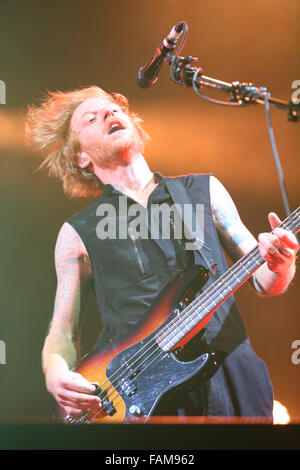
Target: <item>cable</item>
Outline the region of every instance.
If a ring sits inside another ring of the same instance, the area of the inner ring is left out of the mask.
[[[243,102],[239,103],[230,103],[223,101],[216,100],[208,97],[200,93],[196,86],[196,80],[197,76],[200,71],[201,70],[197,69],[194,74],[193,77],[193,88],[196,93],[202,98],[207,101],[218,105],[236,107],[242,107],[246,105]]]
[[[269,100],[270,93],[266,93],[264,97],[265,108],[267,123],[268,131],[270,139],[272,151],[277,169],[279,181],[281,189],[284,205],[287,216],[289,216],[291,212],[287,196],[284,179],[283,173],[279,157],[276,146],[270,115]]]
[[[182,22],[183,25],[185,30],[184,33],[184,35],[180,44],[174,57],[173,58],[171,65],[171,69],[170,74],[172,78],[172,79],[175,83],[176,81],[174,74],[174,63],[178,56],[181,52],[185,44],[187,37],[188,31],[188,27],[186,22]]]

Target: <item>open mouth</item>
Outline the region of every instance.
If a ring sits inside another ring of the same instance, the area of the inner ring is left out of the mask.
[[[126,128],[118,121],[112,121],[109,125],[108,131],[108,135],[110,135],[118,131],[123,130]]]

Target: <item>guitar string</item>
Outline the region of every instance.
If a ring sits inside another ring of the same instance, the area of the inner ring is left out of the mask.
[[[168,329],[170,330],[169,325],[168,326],[165,331],[165,336],[169,334]],[[145,351],[141,357],[140,355],[138,359],[140,360],[147,351]],[[155,351],[151,353],[151,354],[146,360],[150,359],[149,358],[153,353],[154,355]],[[138,366],[140,367],[146,361],[144,361]],[[191,309],[187,308],[185,310],[186,312]],[[279,225],[281,226],[285,225],[284,224],[284,222]],[[162,332],[159,332],[158,335],[161,335]],[[237,286],[240,285],[240,282],[238,282]],[[147,365],[147,367],[153,362],[152,360],[151,363]],[[249,269],[249,261],[247,265]],[[177,318],[174,320],[176,321],[179,319]],[[111,387],[107,387],[106,390],[110,388]],[[113,393],[112,391],[111,393],[107,398]],[[181,340],[180,339],[178,340],[177,338],[177,342]],[[249,274],[249,271],[244,267],[248,272]],[[199,300],[199,296],[198,298],[195,300]],[[164,352],[166,352],[162,350],[162,354]],[[119,371],[117,371],[113,374],[115,374]],[[221,276],[219,279],[220,282],[221,278]],[[106,380],[103,385],[107,382]],[[246,258],[249,254],[249,252],[247,256],[246,254]],[[190,304],[188,307],[189,307],[192,305]],[[148,344],[150,344],[151,340],[150,341]],[[204,317],[207,315],[206,313]],[[155,340],[155,344],[157,344],[156,342]],[[132,372],[131,370],[131,374],[132,376]],[[297,217],[297,214],[293,214],[296,215]],[[243,278],[242,283],[244,280]],[[154,360],[157,359],[156,357]],[[155,339],[157,337],[156,335]],[[142,350],[144,348],[143,346]],[[253,274],[252,272],[251,275]],[[206,290],[205,293],[207,292]],[[119,378],[121,377],[120,375]],[[116,390],[115,391],[118,393]],[[163,329],[162,331],[164,331]],[[160,349],[159,347],[158,349]],[[221,302],[222,304],[222,301]],[[175,336],[176,338],[176,335]],[[134,365],[134,362],[133,363]]]
[[[235,269],[231,269],[222,276],[215,282],[221,283],[224,281],[231,294],[240,284],[246,280],[245,278],[243,277],[242,282],[239,278],[240,265]],[[258,247],[255,247],[252,251],[243,257],[240,261],[241,266],[242,270],[246,270],[247,272],[246,278],[251,277],[253,274],[251,263],[248,259],[250,254],[254,260],[257,264],[257,270],[264,261],[261,257],[258,251]],[[210,303],[212,303],[211,300],[216,298],[215,296],[211,296],[210,292],[215,289],[215,283],[204,292],[204,296],[200,295],[197,299],[189,304],[182,313],[185,312],[185,318],[187,315],[190,319],[190,310],[192,310],[197,303],[201,302],[205,309],[207,309],[205,296],[209,296]],[[232,278],[232,274],[239,280],[232,290],[227,284],[226,280]],[[178,318],[176,318],[167,324],[167,329],[171,330],[174,324],[174,323],[178,323]],[[162,337],[167,330],[164,329],[160,332],[158,332],[157,337]],[[297,214],[298,209],[294,211],[292,219],[299,216]],[[217,292],[217,298],[220,294],[222,298],[221,304],[228,295],[224,298],[221,294]],[[285,226],[285,220],[279,225],[281,226]],[[259,260],[254,259],[257,254],[259,256]],[[220,303],[214,303],[218,309]],[[184,315],[181,314],[181,319],[185,320]],[[249,261],[246,264],[245,261]],[[241,273],[244,276],[244,272]],[[286,227],[288,230],[290,229]]]
[[[115,400],[120,394],[117,390],[117,387],[121,387],[122,389],[122,385],[118,384],[115,388],[112,381],[104,390],[101,389],[100,393],[94,395],[100,397],[102,393],[104,393],[111,388],[113,388],[109,395],[105,394],[103,398],[109,398],[115,391],[117,395],[113,397],[111,401]],[[158,352],[159,352],[159,355],[163,354],[163,353],[167,354],[161,348],[157,347],[146,359],[147,360],[154,354]],[[78,418],[74,417],[74,419],[80,421],[91,414],[91,411],[88,411],[78,417]],[[93,418],[101,412],[103,412],[103,409],[99,409],[92,417]],[[151,365],[159,356],[158,356],[152,360],[150,364],[147,364],[147,367]],[[145,360],[137,367],[136,371],[142,366],[145,361]],[[99,387],[101,387],[107,382],[109,382],[111,378],[109,378]],[[156,346],[158,345],[154,341],[151,347]],[[120,374],[120,376],[114,379],[114,380],[118,380],[122,376]],[[140,373],[144,371],[147,368],[144,368]],[[150,348],[146,351],[147,353],[150,349]],[[136,374],[137,377],[140,374]],[[126,377],[129,378],[130,376]],[[122,379],[125,380],[127,379]]]
[[[138,371],[146,361],[147,361],[147,365],[134,376],[136,377],[146,371],[146,370],[153,362],[158,360],[163,354],[167,354],[167,352],[162,349],[155,341],[157,348],[149,355],[146,358],[142,363],[138,365],[136,371]],[[112,402],[116,399],[116,396],[112,396],[115,390],[118,396],[119,394],[117,390],[116,391],[117,387],[120,387],[120,384],[117,384],[117,385],[112,388],[114,388],[106,397],[111,399],[111,403]],[[92,421],[97,418],[97,417],[101,411],[101,409],[94,414],[91,418]],[[150,363],[148,362],[150,357],[156,353],[158,353]],[[170,328],[167,328],[165,332],[165,336],[168,336]],[[181,339],[177,339],[176,344]],[[137,359],[139,360],[142,358],[140,357]],[[254,267],[256,264],[255,262]],[[205,316],[207,315],[206,313]],[[121,377],[120,375],[119,378]],[[125,380],[127,379],[122,379]],[[110,388],[109,386],[108,389]]]
[[[178,315],[176,325],[170,323],[166,326],[173,332],[173,336],[176,337],[177,332],[181,337],[176,339],[178,343],[185,335],[196,327],[203,320],[223,303],[237,288],[240,285],[247,280],[247,278],[253,275],[255,270],[259,268],[261,264],[255,257],[258,253],[254,253],[253,262],[247,261],[247,269],[244,265],[242,271],[231,271],[231,278],[234,278],[234,285],[232,279],[229,287],[228,282],[228,278],[220,279],[214,287],[215,290],[217,288],[216,292],[210,295],[211,290],[209,286],[206,296],[200,298],[198,297],[196,302],[189,304],[184,311],[183,311]],[[168,340],[167,335],[161,335],[162,332],[158,332],[158,338],[163,345],[165,340]],[[199,306],[199,302],[201,302],[202,312],[194,312],[195,307]],[[225,284],[224,289],[220,290],[219,284]],[[182,327],[186,330],[188,331],[182,331]],[[175,330],[174,332],[173,326],[175,326]],[[245,276],[245,269],[247,273]]]
[[[152,353],[144,359],[144,361],[138,365],[135,371],[134,372],[131,368],[130,374],[124,379],[123,380],[129,379],[128,378],[133,375],[133,373],[137,372],[140,367],[147,361],[151,358],[152,355],[158,352],[159,354],[149,363],[147,365],[144,369],[139,372],[136,376],[140,375],[143,372],[156,360],[163,354],[166,354],[166,350],[165,352],[158,344],[157,346],[157,342],[152,340],[151,340],[147,343],[149,344],[153,341],[153,345],[152,343],[151,347],[156,346],[156,350],[152,351]],[[117,392],[117,387],[123,387],[119,384],[118,383],[116,387],[112,381],[112,377],[110,377],[108,381],[107,379],[101,386],[102,386],[107,382],[111,382],[107,388],[103,390],[102,389],[99,396],[111,388],[113,388],[113,389],[110,393],[105,395],[105,398],[110,398],[115,391],[119,396],[118,390]],[[148,348],[142,355],[138,357],[137,361],[133,362],[132,365],[139,361],[146,353],[150,351],[151,348]],[[103,410],[99,410],[90,418],[93,419]],[[120,377],[114,378],[114,380],[119,380],[122,376],[122,374],[118,376]],[[110,400],[112,401],[116,399],[116,395]],[[115,375],[120,369],[119,369],[113,374]],[[170,332],[166,331],[166,335],[170,334],[168,333]],[[123,371],[123,376],[127,373]],[[128,362],[127,364],[127,369],[128,367]],[[90,414],[90,412],[86,414]],[[178,320],[178,317],[177,319],[174,320]],[[256,262],[254,265],[255,266]]]
[[[158,359],[159,356],[157,357],[151,361],[151,363],[147,365],[147,367],[152,364],[154,360]],[[151,353],[152,354],[145,359],[148,360],[155,352],[155,351]],[[166,335],[168,335],[168,331],[167,330],[172,328],[167,328],[166,331]],[[140,367],[146,361],[144,361],[138,366]],[[142,358],[145,353],[145,351],[142,356],[139,357],[140,360]],[[184,310],[186,311],[190,310],[188,308]],[[283,226],[284,226],[284,222],[280,225]],[[249,269],[249,261],[247,265]],[[164,351],[162,350],[161,354],[166,351]],[[111,387],[107,387],[106,390],[110,388]],[[249,271],[244,267],[248,272],[249,274]],[[110,395],[107,395],[109,396],[113,393],[112,391]],[[162,333],[160,332],[159,332],[158,335]],[[246,258],[249,254],[249,252],[247,256],[246,254]],[[237,284],[240,285],[240,282]],[[175,319],[177,321],[178,319],[179,318]],[[190,307],[191,303],[190,305],[187,307]],[[119,395],[117,391],[115,390],[117,393]],[[297,214],[293,214],[296,215],[297,217]],[[243,278],[242,283],[244,280]],[[199,297],[198,299],[195,300],[199,300]],[[160,348],[156,349],[159,350]],[[143,372],[142,370],[140,373]],[[207,315],[206,313],[205,317]],[[118,371],[114,372],[117,373],[117,372]],[[251,275],[253,274],[252,272]],[[219,280],[221,279],[220,277]],[[238,280],[240,281],[239,278]],[[104,382],[105,383],[108,381]],[[205,292],[206,294],[206,291]],[[176,338],[176,335],[175,336]],[[149,343],[150,345],[150,342]],[[134,362],[133,363],[134,365]],[[132,374],[132,371],[131,372]]]
[[[188,313],[184,316],[190,316],[190,310],[194,308],[194,305],[199,304],[200,300],[204,305],[207,300],[208,299],[204,297],[209,297],[210,300],[216,298],[210,295],[210,291],[215,289],[215,283],[214,283],[196,299],[192,302],[184,309],[182,313]],[[173,325],[178,322],[178,316],[168,324],[162,331],[157,334],[160,336],[169,329],[172,329]],[[253,258],[257,254],[257,247],[256,247],[242,258],[238,264],[243,264],[242,262],[246,260],[249,256]],[[229,276],[227,274],[228,272],[224,273],[216,282],[217,284],[222,282],[225,279],[222,279],[226,277],[230,278],[232,273],[235,274],[231,268]],[[142,349],[130,358],[132,359],[148,345],[146,343]],[[249,261],[246,266],[251,269]],[[246,267],[242,266],[246,271],[250,274]],[[181,319],[185,319],[183,315],[181,315]],[[238,266],[238,271],[241,268]],[[119,369],[114,374],[118,373]],[[219,295],[217,291],[217,296]],[[206,305],[203,306],[206,308]],[[106,383],[104,382],[103,386]],[[262,259],[259,261],[263,261]],[[240,282],[239,280],[238,286]],[[283,225],[284,221],[282,224]]]
[[[168,324],[162,331],[157,334],[155,338],[158,339],[156,338],[162,339],[161,337],[165,334],[166,337],[168,334],[168,330],[172,330],[173,323],[178,323],[178,317],[177,317]],[[241,267],[247,271],[247,277],[249,277],[248,274],[253,275],[252,268],[250,261],[248,261],[247,266],[248,267],[244,266]],[[185,310],[181,313],[185,312],[185,318],[187,315],[190,319],[190,310],[194,308],[193,301],[189,306],[185,308]],[[252,254],[252,257],[257,255],[257,247],[255,247],[252,251],[254,252],[252,253],[251,252],[244,256],[244,262],[249,256],[249,254]],[[238,278],[238,282],[236,286],[234,286],[234,290],[239,284],[240,286],[240,283],[245,281],[245,278],[241,281],[238,277],[236,273],[235,274],[232,269],[229,277],[231,277],[232,272]],[[206,308],[205,301],[206,303],[207,299],[204,300],[201,296],[196,299],[197,303],[200,301],[205,300],[203,302],[204,308]],[[212,285],[203,293],[206,294],[210,294],[209,290],[213,290],[216,286]],[[222,276],[218,279],[217,283],[222,281]],[[185,320],[184,316],[182,314],[180,320]],[[263,260],[260,256],[259,262],[263,262]],[[220,306],[214,302],[215,306],[216,307]],[[215,298],[216,297],[209,296],[211,301],[211,298]],[[233,290],[229,288],[230,292],[234,291]],[[284,221],[281,225],[282,226],[284,225]],[[238,267],[238,272],[240,269],[240,267]],[[250,268],[250,271],[247,269]],[[297,217],[297,214],[293,214],[296,215]],[[255,262],[257,263],[256,259]],[[258,264],[257,269],[259,266]],[[180,341],[181,337],[179,340]],[[134,357],[133,355],[132,358]]]
[[[160,348],[158,346],[157,349],[152,352],[146,359],[147,361],[153,354],[158,353],[158,355],[152,359],[152,361],[146,365],[146,367],[138,373],[137,373],[135,377],[139,376],[142,373],[149,367],[150,367],[152,363],[158,359],[159,359],[160,356],[167,353]],[[106,397],[111,397],[115,390],[117,394],[118,395],[111,398],[112,403],[117,397],[118,396],[120,396],[115,387],[114,390]],[[91,417],[93,418],[101,412],[101,410],[99,410]],[[145,361],[145,360],[139,365],[139,369],[141,366]],[[120,386],[120,384],[116,385],[119,386]]]
[[[151,364],[152,364],[154,360],[158,358],[160,356],[156,357],[152,362],[151,360],[151,363],[147,365],[147,367]],[[285,224],[283,223],[280,225],[282,226]],[[163,352],[165,351],[161,351],[161,355]],[[248,264],[248,269],[249,267],[249,262]],[[96,416],[94,415],[92,418],[93,418]],[[95,413],[97,414],[100,412]],[[139,368],[141,366],[140,364]]]
[[[123,365],[130,366],[134,365],[134,362],[132,362],[132,358],[133,359],[146,347],[151,343],[152,339],[147,343],[136,353],[132,356],[130,357],[131,361],[130,363],[126,361],[123,364]],[[169,326],[168,324],[162,331],[158,333],[157,334],[155,338],[161,337],[158,339],[162,339],[161,336],[163,337],[163,336],[167,331],[167,329],[172,329],[173,328],[168,328]],[[175,319],[170,322],[170,325],[173,326],[173,321],[174,323],[178,322],[178,317],[175,318]],[[183,312],[188,312],[190,306],[187,306]],[[121,369],[116,369],[118,370],[113,373],[116,374],[120,371],[120,370]],[[114,375],[110,377],[110,380],[114,378]],[[142,353],[144,354],[149,351],[147,350]],[[143,356],[138,356],[138,360],[139,359]],[[106,383],[104,382],[102,385],[103,385]],[[120,375],[119,377],[116,378],[120,378]],[[182,316],[181,319],[183,318]]]
[[[190,316],[189,311],[194,309],[193,303],[198,304],[200,299],[201,300],[203,300],[202,295],[201,295],[190,304],[189,305],[189,306],[184,309],[182,313],[185,312],[185,314],[181,316],[180,320],[184,323],[184,316]],[[169,335],[169,331],[167,331],[173,329],[170,327],[171,323],[177,322],[178,324],[178,317],[168,324],[166,328],[165,326],[164,329],[155,336],[155,339],[157,339],[157,336],[162,336],[162,332],[163,333],[165,337]],[[148,356],[142,363],[141,362],[136,370],[136,371],[142,366],[145,361],[145,360],[149,360],[149,358],[157,351],[153,351],[150,356]],[[151,349],[149,347],[142,355],[138,357],[138,361],[139,360]],[[235,288],[241,284],[241,282],[243,282],[247,279],[243,279],[240,283],[240,279],[238,277],[238,281],[239,281],[236,287],[233,288]],[[115,390],[118,395],[120,395],[119,394],[115,388],[108,396],[106,394],[106,398],[108,398]],[[209,289],[211,290],[211,289],[214,285],[214,284],[209,287],[203,294],[207,294]],[[166,353],[166,351],[162,350],[160,346],[158,346],[157,350],[161,350],[162,351],[161,354],[164,353]],[[157,359],[158,359],[159,356],[157,357],[151,361],[151,363],[147,365],[147,367],[152,364],[153,361]],[[112,387],[110,386],[108,387],[106,387],[106,389],[101,391],[100,394],[105,391]],[[244,258],[248,258],[251,253],[251,252],[247,254]],[[221,278],[224,276],[222,276],[215,282],[221,282]],[[249,273],[248,269],[244,266],[242,266],[245,270]],[[154,345],[157,345],[157,343],[158,342],[154,341],[152,346],[151,347]],[[280,226],[284,226],[285,221],[281,223]],[[100,386],[103,386],[109,380],[107,380]],[[249,269],[250,265],[248,260],[247,266]],[[121,375],[118,377],[113,379],[115,380],[119,379],[121,376]],[[256,251],[257,249],[257,247],[256,247],[251,251]],[[111,379],[113,378],[111,377],[108,379],[111,381],[112,385],[113,383]],[[251,254],[255,256],[258,253],[253,253]],[[218,308],[220,306],[217,304],[214,305]],[[115,372],[113,375],[115,375],[120,369],[116,371]],[[150,344],[152,340],[151,339],[148,343],[148,345]],[[136,361],[134,362],[132,362],[132,366],[134,365]],[[176,342],[180,341],[181,337],[178,341],[178,337],[177,339],[176,337],[177,340]],[[143,349],[147,346],[145,344],[142,349]],[[132,360],[137,353],[130,359]],[[130,373],[132,377],[132,369],[130,372]],[[295,214],[297,216],[298,215],[293,213],[293,219]],[[228,289],[232,292],[231,293],[233,292],[230,288]],[[208,300],[206,299],[203,301],[205,302]],[[209,314],[205,314],[204,317],[208,315]],[[251,276],[253,273],[254,272],[251,272]],[[128,363],[126,363],[127,365],[128,368]],[[238,270],[240,269],[238,266]],[[175,336],[177,335],[173,335],[173,336],[177,337]],[[141,352],[141,349],[140,351],[137,352]],[[295,213],[297,211],[296,209]],[[242,260],[243,259],[239,260],[242,261]],[[222,302],[223,301],[219,302],[222,303]],[[194,328],[193,326],[192,330]],[[140,374],[142,372],[141,370]],[[118,386],[120,386],[119,383]],[[225,274],[228,272],[224,273]]]
[[[143,348],[141,348],[136,354],[131,357],[131,360],[147,346],[149,346],[153,341],[153,344],[147,350],[143,352],[143,354],[138,356],[137,360],[140,360],[146,353],[150,351],[151,347],[154,345],[156,345],[165,352],[167,352],[162,349],[161,345],[157,344],[157,338],[161,342],[170,335],[170,330],[173,334],[173,330],[172,328],[173,324],[178,324],[179,320],[179,326],[176,325],[177,330],[181,326],[180,322],[184,324],[187,320],[191,319],[190,312],[194,310],[195,306],[190,304],[182,311],[180,316],[178,316],[174,319],[159,332],[154,337],[154,342],[152,338]],[[133,362],[125,362],[126,366],[131,366],[131,374],[135,372],[132,368],[136,363],[137,361]],[[120,379],[121,375],[120,374],[117,378],[113,377],[113,376],[109,378],[110,381]],[[205,306],[203,307],[206,308],[205,302],[209,299],[205,299],[203,303],[201,301],[201,306]],[[176,338],[175,346],[179,342],[182,338]],[[191,324],[193,321],[192,330],[196,326],[192,318]],[[218,304],[214,303],[214,307],[219,306]],[[118,369],[114,374],[118,373],[120,369]],[[225,299],[222,296],[222,300],[219,304]],[[199,304],[200,302],[198,297],[198,303]],[[205,313],[204,317],[205,316],[209,313]],[[173,335],[175,338],[176,336],[174,333]],[[257,265],[256,262],[253,266]],[[139,367],[144,363],[142,362]],[[231,288],[229,292],[232,292]],[[210,303],[211,301],[211,295],[210,297]],[[202,297],[200,300],[204,300]],[[174,345],[171,346],[174,347]]]

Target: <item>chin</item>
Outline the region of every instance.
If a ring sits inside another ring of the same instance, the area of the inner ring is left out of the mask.
[[[143,143],[140,139],[134,138],[131,136],[124,136],[124,137],[116,139],[115,140],[106,152],[102,154],[99,160],[99,165],[103,168],[107,169],[116,167],[118,165],[125,165],[131,162],[133,157],[136,153],[142,153],[144,149]]]

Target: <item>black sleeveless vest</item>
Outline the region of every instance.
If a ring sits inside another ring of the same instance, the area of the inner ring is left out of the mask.
[[[195,256],[194,252],[185,250],[184,244],[173,238],[137,238],[126,229],[136,216],[137,207],[149,220],[149,213],[153,205],[174,204],[166,183],[171,179],[155,173],[158,185],[150,195],[146,209],[108,184],[104,186],[102,195],[87,207],[70,218],[68,222],[77,232],[85,245],[92,264],[95,293],[101,314],[103,329],[97,342],[97,348],[110,341],[116,341],[147,316],[147,311],[159,293],[179,271],[195,263],[204,264],[201,256]],[[195,412],[187,411],[188,414],[200,414],[215,415],[271,416],[273,400],[272,388],[265,365],[255,354],[247,337],[234,297],[230,296],[215,312],[199,342],[201,351],[206,346],[219,351],[224,359],[221,367],[205,386],[205,407],[199,405],[199,397],[192,402],[196,405]],[[210,176],[205,174],[192,174],[177,177],[183,184],[191,203],[204,205],[204,248],[206,259],[214,266],[214,270],[204,288],[206,288],[228,269],[213,220],[211,210],[209,184]],[[103,238],[104,227],[110,231],[110,237]],[[181,397],[181,401],[185,401],[186,395]],[[175,414],[173,410],[168,414]]]

